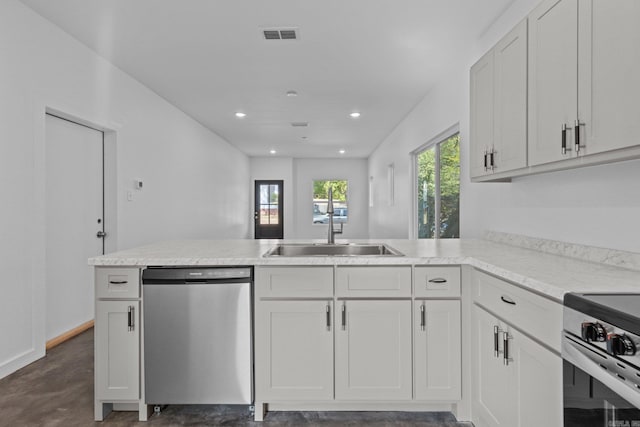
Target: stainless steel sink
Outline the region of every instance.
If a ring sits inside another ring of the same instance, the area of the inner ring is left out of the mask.
[[[405,255],[385,244],[367,244],[350,243],[346,244],[279,244],[264,254],[264,257],[304,257],[327,256],[402,256]]]

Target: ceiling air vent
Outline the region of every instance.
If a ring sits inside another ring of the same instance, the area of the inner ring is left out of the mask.
[[[262,32],[265,40],[298,40],[298,32],[297,28],[270,28],[268,29],[263,29]]]
[[[308,122],[293,122],[290,124],[294,127],[308,127]]]

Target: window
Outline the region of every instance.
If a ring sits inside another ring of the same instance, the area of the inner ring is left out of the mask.
[[[346,223],[348,216],[347,195],[348,185],[347,180],[313,180],[313,224],[326,224],[330,221],[327,214],[328,194],[329,188],[333,188],[334,223]]]
[[[279,186],[276,184],[264,184],[259,186],[259,190],[260,224],[266,224],[275,225],[279,224]]]
[[[459,148],[459,134],[447,133],[448,137],[435,139],[437,142],[431,144],[415,153],[417,186],[416,190],[417,200],[417,238],[456,238],[460,237],[459,226],[459,205],[460,183]]]

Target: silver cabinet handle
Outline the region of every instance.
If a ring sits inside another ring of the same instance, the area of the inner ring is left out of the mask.
[[[513,338],[508,332],[509,331],[503,331],[503,362],[505,366],[508,366],[511,361],[513,361],[514,360],[510,357],[509,350],[509,340]]]
[[[575,141],[575,148],[576,154],[579,153],[580,149],[580,123],[578,119],[576,119],[575,122],[574,130],[575,136],[574,135]]]
[[[331,329],[331,309],[329,304],[327,304],[326,307],[326,326],[328,331],[332,330]]]
[[[101,231],[101,230],[97,232],[96,235],[97,238],[103,238],[107,236],[107,233],[103,231]]]
[[[489,153],[490,166],[490,170],[493,171],[495,170],[495,149],[496,148],[492,147]]]
[[[486,173],[488,170],[488,153],[487,149],[485,149],[484,156],[484,169]]]
[[[562,155],[566,155],[567,151],[566,144],[566,138],[567,128],[566,124],[563,123],[562,125],[561,138],[561,153]]]
[[[423,303],[420,308],[421,313],[420,324],[421,330],[424,331],[426,330],[426,316],[425,307],[424,303]]]
[[[428,280],[429,283],[445,283],[448,281],[444,278],[436,278]]]
[[[346,305],[347,304],[343,303],[341,313],[341,322],[342,330],[346,330]]]
[[[494,357],[498,358],[500,356],[499,343],[499,336],[502,331],[497,325],[494,325]]]
[[[129,306],[128,309],[128,331],[132,332],[133,331],[135,330],[135,307],[133,306]]]
[[[116,284],[120,285],[122,284],[126,284],[129,282],[125,280],[123,281],[110,280],[109,283],[112,284]]]

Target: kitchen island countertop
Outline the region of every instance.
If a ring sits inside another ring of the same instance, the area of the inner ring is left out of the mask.
[[[324,243],[320,240],[263,240],[236,239],[232,240],[187,240],[167,241],[111,253],[89,259],[89,264],[96,266],[140,267],[152,266],[211,266],[234,265],[432,265],[469,265],[559,302],[567,292],[640,292],[640,271],[633,270],[539,251],[481,239],[450,239],[430,240],[386,239],[364,240],[358,239],[340,241],[336,243],[384,243],[403,253],[401,257],[368,256],[330,257],[263,257],[265,253],[278,243]]]

